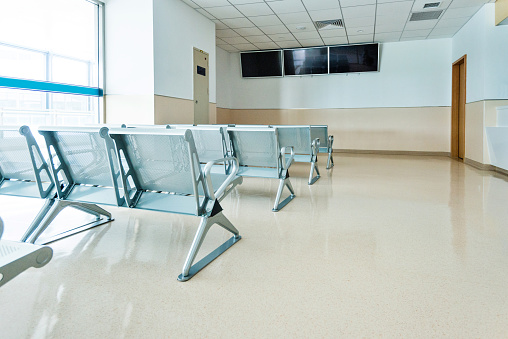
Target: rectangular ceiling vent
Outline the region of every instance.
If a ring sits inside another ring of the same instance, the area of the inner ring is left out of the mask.
[[[440,2],[431,2],[433,3],[428,3],[424,4],[423,8],[425,9],[430,8],[435,8],[440,7],[438,6],[442,3]]]
[[[314,24],[317,30],[324,29],[328,29],[337,27],[338,28],[344,28],[343,20],[341,19],[335,19],[333,20],[327,20],[319,21],[315,21]]]
[[[417,12],[412,13],[409,21],[416,21],[431,20],[435,20],[439,18],[443,11],[444,10],[439,10],[435,11]]]

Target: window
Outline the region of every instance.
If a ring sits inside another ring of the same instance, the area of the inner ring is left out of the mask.
[[[67,125],[94,123],[100,122],[102,99],[102,8],[102,3],[89,0],[17,0],[0,2],[0,124]]]

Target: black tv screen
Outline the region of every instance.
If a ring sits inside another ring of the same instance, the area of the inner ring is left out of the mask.
[[[282,50],[277,51],[270,51],[248,52],[241,53],[241,61],[242,77],[248,78],[255,77],[282,77]]]
[[[328,74],[328,47],[320,47],[318,48],[307,48],[284,50],[284,71],[285,75],[300,75],[323,74]]]
[[[368,72],[378,71],[378,44],[366,44],[362,45],[339,46],[330,47],[330,73]]]

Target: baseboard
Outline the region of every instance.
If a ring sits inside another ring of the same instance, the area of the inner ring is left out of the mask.
[[[492,165],[488,164],[484,164],[468,158],[464,158],[464,163],[471,166],[481,170],[496,171],[496,167]]]
[[[368,154],[391,155],[406,155],[429,156],[445,156],[449,157],[451,152],[442,152],[420,151],[409,151],[387,150],[368,150],[346,149],[334,149],[333,152],[336,153],[364,154]]]

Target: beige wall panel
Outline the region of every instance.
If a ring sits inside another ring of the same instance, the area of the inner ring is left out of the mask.
[[[232,121],[230,109],[217,107],[216,112],[216,123],[221,124],[226,124],[231,122],[229,121]]]
[[[216,124],[217,122],[217,108],[215,103],[209,103],[209,124]]]
[[[155,124],[192,124],[194,121],[194,104],[193,100],[182,99],[163,96],[155,95]]]
[[[475,102],[466,104],[466,109],[465,116],[466,120],[465,135],[465,157],[480,163],[483,163],[483,145],[484,123],[484,101]]]
[[[335,137],[334,149],[369,150],[410,151],[435,152],[450,152],[451,107],[414,107],[412,108],[370,108],[348,109],[310,109],[256,110],[229,110],[229,114],[221,111],[219,115],[220,123],[253,124],[328,124],[330,133]]]
[[[120,124],[124,123],[129,124],[154,124],[154,99],[153,95],[106,95],[104,100],[106,109],[105,116],[105,123],[114,124]]]
[[[485,114],[484,112],[485,121],[484,123],[485,127],[493,127],[497,125],[497,112],[496,107],[500,106],[504,106],[508,105],[508,100],[489,100],[484,102],[484,106]],[[490,157],[488,149],[488,145],[487,136],[484,128],[483,145],[483,164],[491,164]]]

